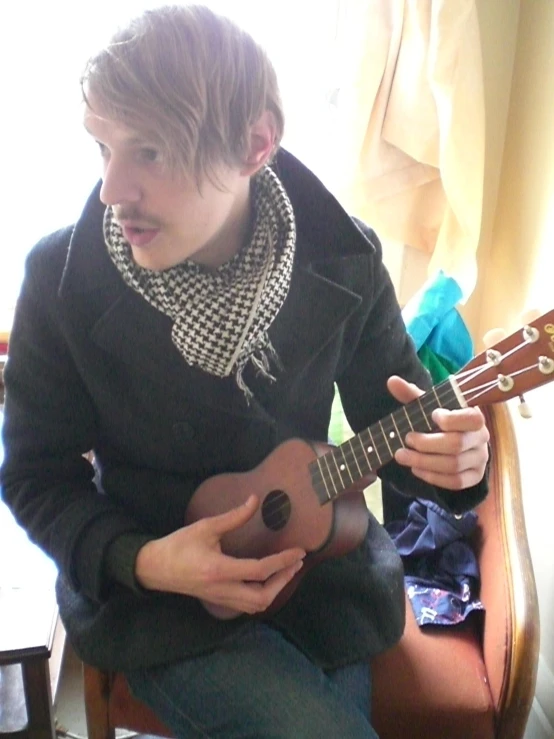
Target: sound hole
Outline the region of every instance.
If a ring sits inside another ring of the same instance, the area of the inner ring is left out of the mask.
[[[272,490],[265,498],[262,504],[261,514],[264,523],[266,527],[273,531],[279,531],[284,527],[290,518],[291,510],[291,504],[289,496],[283,491],[279,490]]]

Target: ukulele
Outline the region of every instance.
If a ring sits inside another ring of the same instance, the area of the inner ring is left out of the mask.
[[[395,452],[405,445],[403,440],[408,431],[433,432],[437,428],[430,417],[436,408],[456,409],[502,402],[554,380],[554,309],[475,357],[458,372],[420,396],[336,447],[323,443],[292,439],[280,444],[257,468],[245,473],[221,474],[208,479],[197,488],[186,510],[186,524],[223,513],[245,502],[253,492],[260,500],[258,510],[246,524],[222,537],[221,544],[223,552],[234,557],[261,558],[292,547],[300,547],[307,552],[303,567],[282,590],[265,613],[277,611],[294,592],[304,574],[316,564],[328,558],[345,554],[361,543],[367,531],[368,515],[363,491],[375,478],[375,472],[394,457]],[[205,610],[220,619],[236,617],[239,612],[203,601]]]

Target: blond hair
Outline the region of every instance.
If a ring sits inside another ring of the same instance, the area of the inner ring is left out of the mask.
[[[121,121],[150,138],[173,169],[200,179],[205,175],[211,178],[221,164],[231,167],[244,164],[248,155],[250,128],[266,110],[273,114],[276,128],[275,150],[283,136],[284,118],[275,71],[265,52],[250,35],[226,18],[201,5],[164,6],[147,11],[118,31],[107,46],[89,60],[80,81],[85,101],[89,106],[91,94],[103,117]]]

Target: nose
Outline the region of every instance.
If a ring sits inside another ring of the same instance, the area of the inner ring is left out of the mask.
[[[105,205],[110,206],[119,205],[127,203],[136,203],[141,199],[142,193],[140,183],[132,167],[127,163],[119,161],[113,155],[106,164],[104,168],[103,180],[100,192],[100,199]]]

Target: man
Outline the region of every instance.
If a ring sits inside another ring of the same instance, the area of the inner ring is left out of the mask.
[[[284,126],[275,74],[265,55],[247,34],[205,8],[191,6],[149,11],[125,28],[88,64],[83,78],[84,124],[101,151],[103,175],[76,225],[44,238],[30,254],[10,342],[4,432],[6,456],[2,472],[3,495],[20,522],[59,565],[58,596],[62,616],[76,650],[88,663],[125,671],[132,690],[180,737],[375,737],[370,721],[369,657],[398,641],[404,625],[402,567],[388,536],[371,515],[365,540],[350,553],[324,561],[306,573],[299,587],[276,612],[265,611],[302,567],[306,551],[295,545],[267,556],[238,558],[222,552],[221,537],[242,527],[255,515],[261,502],[255,494],[225,512],[184,525],[188,503],[201,482],[219,473],[248,471],[258,465],[282,442],[293,437],[325,441],[336,382],[351,426],[357,432],[420,394],[429,381],[407,337],[375,233],[352,221],[319,181],[279,144]],[[432,498],[455,512],[474,506],[486,493],[487,432],[479,410],[434,411],[435,433],[409,433],[395,460],[381,468],[387,496],[393,485],[408,495]],[[94,451],[95,470],[84,455]]]

